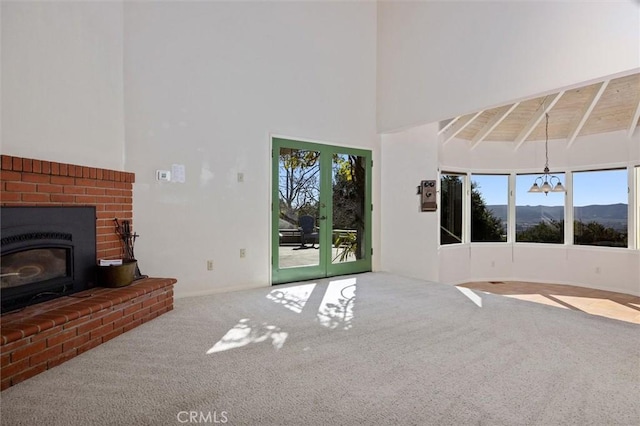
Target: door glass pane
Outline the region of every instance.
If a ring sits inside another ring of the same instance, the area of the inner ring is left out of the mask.
[[[320,153],[312,150],[294,149],[281,147],[279,153],[279,247],[278,252],[280,268],[286,268],[319,265],[319,239],[321,222],[319,218],[320,188]]]
[[[361,156],[342,154],[334,154],[332,161],[332,202],[333,206],[332,223],[332,241],[333,245],[331,258],[333,263],[350,262],[365,258],[365,205],[366,183],[366,158]]]

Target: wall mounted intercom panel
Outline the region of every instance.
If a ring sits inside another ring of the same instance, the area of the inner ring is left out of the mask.
[[[420,211],[424,212],[435,211],[437,210],[436,184],[436,180],[423,180],[418,188],[418,193],[420,196]]]

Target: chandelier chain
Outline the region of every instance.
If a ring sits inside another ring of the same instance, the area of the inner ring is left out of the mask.
[[[548,155],[548,122],[549,114],[545,112],[545,159],[546,157],[545,167],[548,168],[548,162],[549,164]]]
[[[540,193],[541,192],[546,195],[550,192],[566,192],[566,190],[563,186],[558,176],[552,175],[550,174],[549,165],[548,145],[549,133],[549,114],[545,110],[545,167],[542,175],[537,177],[528,192]],[[538,185],[540,182],[541,186]]]

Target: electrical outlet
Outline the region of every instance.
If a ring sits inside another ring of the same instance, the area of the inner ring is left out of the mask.
[[[240,248],[240,258],[245,258],[246,256],[246,249],[242,248],[241,250]]]
[[[601,270],[600,271],[600,267],[596,267],[595,269],[595,273],[598,274],[600,274]]]
[[[237,174],[237,182],[239,183],[243,183],[244,181],[244,174],[240,172],[238,173]]]
[[[213,270],[213,260],[207,260],[207,270],[209,271]]]

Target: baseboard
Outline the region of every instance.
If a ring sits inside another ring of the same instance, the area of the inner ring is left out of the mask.
[[[271,285],[267,284],[265,285],[253,285],[239,286],[219,287],[207,290],[198,291],[192,292],[182,293],[174,295],[175,300],[179,299],[194,297],[205,296],[223,293],[234,292],[239,291],[250,290],[260,288],[267,288]]]

